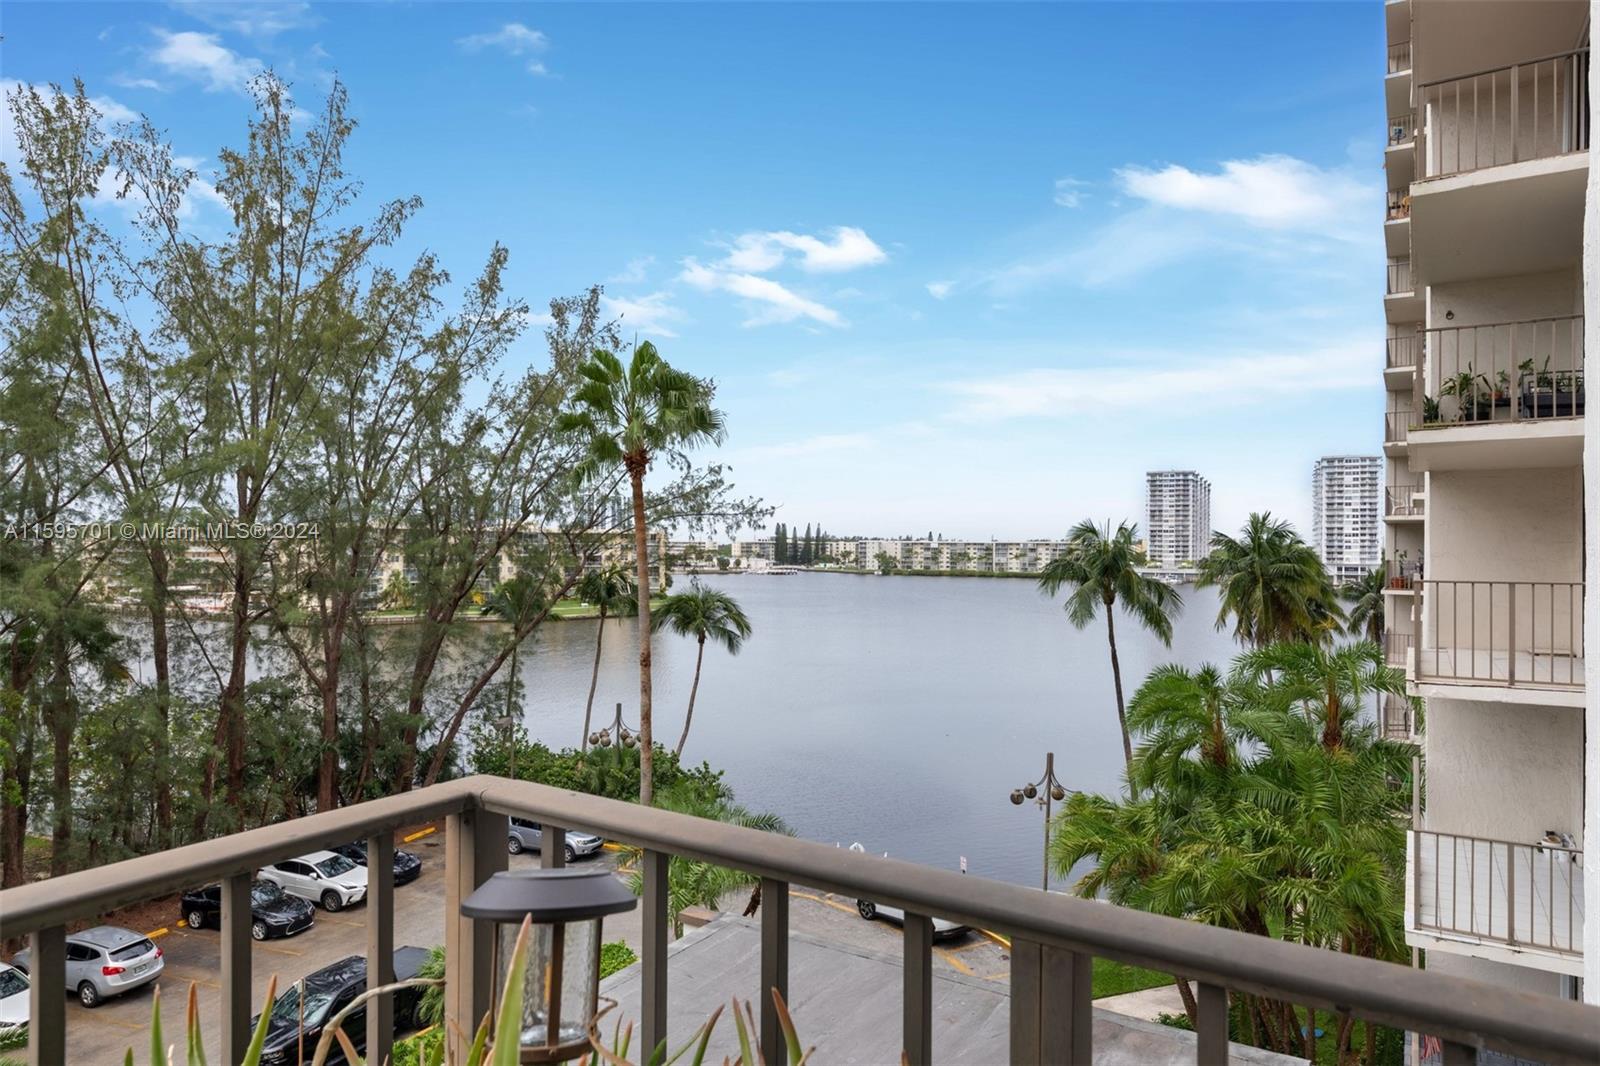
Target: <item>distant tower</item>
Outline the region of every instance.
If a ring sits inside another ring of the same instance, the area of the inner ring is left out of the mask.
[[[1316,460],[1313,475],[1313,539],[1316,550],[1335,585],[1353,581],[1375,570],[1379,564],[1381,549],[1381,488],[1383,481],[1383,458],[1379,456],[1327,456]]]
[[[1169,567],[1198,561],[1208,553],[1211,534],[1210,499],[1211,487],[1209,482],[1195,471],[1170,470],[1147,472],[1147,554],[1155,565]]]

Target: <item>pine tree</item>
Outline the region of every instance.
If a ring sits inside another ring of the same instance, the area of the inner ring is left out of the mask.
[[[812,562],[813,554],[813,537],[811,524],[807,523],[801,544],[800,553],[800,560],[802,564],[808,565]]]

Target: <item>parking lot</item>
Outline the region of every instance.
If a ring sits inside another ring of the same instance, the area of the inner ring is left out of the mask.
[[[219,1046],[220,937],[216,929],[192,930],[180,925],[175,902],[167,926],[146,930],[163,949],[166,968],[160,981],[165,1031],[178,1038],[189,984],[196,986],[204,1037],[213,1059]],[[259,1004],[273,975],[282,986],[344,957],[365,952],[365,908],[361,904],[333,915],[318,908],[314,927],[296,936],[253,943],[253,997]],[[74,1064],[118,1064],[131,1046],[140,1058],[147,1047],[152,995],[146,987],[87,1010],[69,995],[67,1006],[69,1061]],[[855,901],[796,886],[791,893],[791,928],[797,932],[886,954],[900,951],[899,927],[885,920],[865,921],[856,912]],[[424,869],[415,882],[396,888],[395,943],[426,947],[444,942],[444,852],[441,832],[400,845],[422,857]],[[1002,944],[976,932],[935,946],[935,965],[969,976],[998,981],[1007,980],[1007,955]],[[640,913],[634,911],[605,920],[605,939],[624,941],[637,952],[641,942]],[[512,869],[536,867],[538,855],[509,856]],[[748,894],[742,893],[725,901],[727,909],[741,912]],[[618,853],[607,852],[588,861],[617,865]]]

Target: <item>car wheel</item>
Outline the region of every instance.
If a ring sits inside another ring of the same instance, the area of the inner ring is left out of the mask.
[[[857,900],[857,906],[858,912],[862,918],[870,921],[875,919],[876,913],[876,909],[875,904],[870,901],[864,900]]]
[[[251,928],[252,938],[257,941],[264,941],[267,937],[267,928],[264,922],[258,921],[253,921]]]
[[[566,862],[570,864],[576,859],[576,853],[571,845],[566,845],[564,848],[564,857]]]
[[[522,853],[524,849],[524,845],[519,837],[512,836],[508,838],[508,852],[513,855]]]
[[[205,918],[203,913],[198,910],[191,910],[187,916],[187,924],[192,929],[203,929],[205,926]]]
[[[84,981],[77,988],[79,998],[84,1007],[93,1009],[102,1003],[102,996],[92,982]]]
[[[321,898],[321,902],[324,909],[330,912],[338,912],[343,907],[343,901],[341,896],[333,890],[329,890],[324,892]]]

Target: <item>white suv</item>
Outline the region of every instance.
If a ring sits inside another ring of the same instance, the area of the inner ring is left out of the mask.
[[[329,851],[318,851],[263,867],[259,875],[261,880],[273,882],[288,893],[318,903],[328,912],[336,912],[365,898],[368,885],[367,869],[336,853]]]

